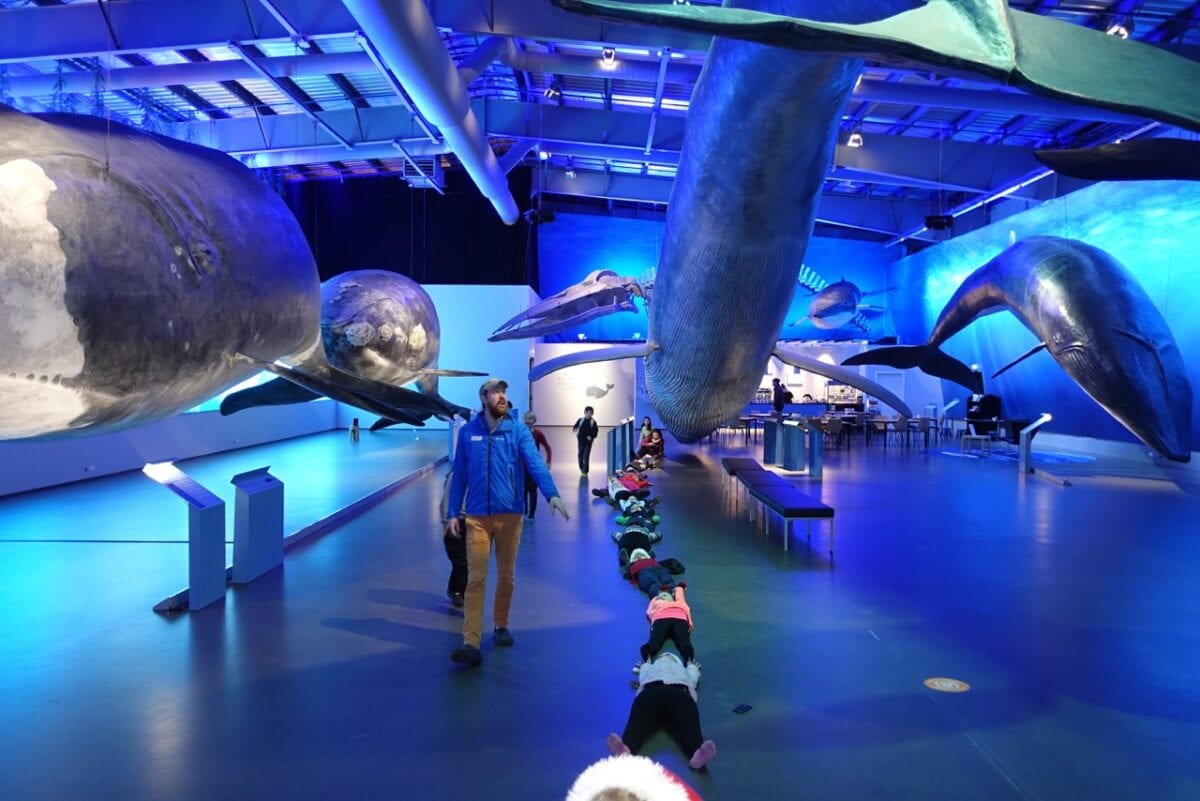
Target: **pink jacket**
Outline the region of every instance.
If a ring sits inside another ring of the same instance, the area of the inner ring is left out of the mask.
[[[690,630],[694,627],[689,605],[686,602],[683,587],[676,586],[674,592],[674,600],[670,601],[660,600],[657,596],[650,601],[646,611],[647,618],[651,625],[659,619],[678,619],[687,621]]]

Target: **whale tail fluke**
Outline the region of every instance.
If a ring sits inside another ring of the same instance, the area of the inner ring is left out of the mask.
[[[853,366],[869,364],[889,366],[904,369],[915,367],[927,374],[952,381],[980,395],[983,391],[982,375],[957,359],[942,351],[934,345],[920,345],[918,346],[894,346],[875,349],[852,356],[841,363],[845,366]]]
[[[227,416],[246,409],[261,406],[284,405],[307,402],[322,396],[283,378],[277,378],[259,385],[231,393],[221,400],[220,411],[221,416]]]

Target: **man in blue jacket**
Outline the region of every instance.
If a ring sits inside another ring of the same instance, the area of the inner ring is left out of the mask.
[[[549,503],[552,515],[556,510],[569,520],[569,515],[528,428],[510,416],[506,381],[490,377],[479,389],[483,410],[461,429],[452,468],[448,508],[462,510],[465,496],[465,533],[460,519],[452,516],[449,522],[451,536],[466,536],[468,567],[462,646],[452,651],[451,660],[473,666],[482,663],[481,645],[484,598],[490,553],[494,542],[498,574],[494,601],[495,645],[512,646],[514,641],[507,627],[514,583],[515,563],[523,525],[524,475],[527,470]]]

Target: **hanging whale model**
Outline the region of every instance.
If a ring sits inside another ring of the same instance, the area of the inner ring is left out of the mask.
[[[459,416],[469,416],[469,410],[452,405],[438,396],[438,376],[482,376],[486,373],[438,369],[437,362],[440,346],[440,327],[433,301],[421,286],[406,276],[386,270],[361,270],[341,274],[322,283],[320,321],[323,349],[331,365],[345,373],[394,386],[401,386],[415,382],[422,394],[437,401],[422,412],[414,408],[406,419],[384,419],[372,426],[373,431],[395,422],[418,424],[444,405],[454,409]],[[226,415],[251,407],[306,402],[322,396],[286,378],[278,379],[230,394],[221,403],[221,414]]]
[[[799,285],[815,295],[809,301],[808,315],[788,325],[798,326],[808,322],[817,328],[824,330],[835,330],[851,323],[865,333],[870,334],[870,326],[866,315],[870,312],[878,313],[884,311],[883,307],[862,304],[862,298],[867,295],[880,294],[889,290],[877,290],[865,293],[854,283],[843,279],[820,289],[802,280]]]
[[[761,380],[769,355],[831,378],[834,371],[818,362],[788,361],[797,354],[776,347],[814,222],[816,208],[846,102],[863,65],[862,57],[900,64],[918,64],[1018,85],[1032,92],[1144,115],[1200,130],[1200,95],[1179,91],[1177,87],[1200,85],[1200,64],[1145,45],[1033,14],[1010,11],[1002,0],[843,0],[768,0],[741,3],[754,9],[681,5],[647,5],[606,0],[552,0],[561,8],[624,22],[640,22],[716,35],[690,104],[685,139],[672,192],[652,302],[647,342],[559,358],[535,367],[531,380],[573,363],[634,356],[644,357],[647,391],[664,425],[681,441],[695,441],[740,412]],[[840,368],[851,383],[910,417],[904,403],[850,369]]]
[[[278,197],[239,162],[222,153],[92,117],[57,114],[28,115],[0,106],[0,309],[0,439],[89,434],[142,424],[181,412],[264,369],[285,374],[312,390],[395,420],[427,412],[448,416],[455,410],[438,399],[344,372],[326,362],[320,335],[320,289],[315,262],[294,217]]]
[[[1041,236],[1019,241],[967,277],[942,310],[925,345],[880,348],[850,357],[843,365],[884,364],[899,367],[917,367],[930,374],[954,381],[976,393],[982,392],[980,377],[967,366],[940,350],[940,346],[979,317],[1004,310],[1010,311],[1040,339],[1038,345],[997,372],[996,376],[1044,348],[1064,370],[1094,400],[1139,439],[1171,460],[1186,462],[1190,460],[1192,390],[1180,351],[1166,322],[1134,277],[1106,252],[1074,240]]]

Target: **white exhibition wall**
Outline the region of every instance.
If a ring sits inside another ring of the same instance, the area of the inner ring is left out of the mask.
[[[324,400],[303,404],[250,409],[225,418],[217,412],[188,413],[123,431],[80,437],[41,440],[0,442],[0,495],[37,489],[141,468],[147,462],[175,461],[329,430],[336,425],[337,404]]]
[[[537,415],[539,426],[571,426],[582,414],[585,406],[592,406],[599,426],[612,426],[622,419],[634,415],[635,361],[626,359],[573,366],[556,372],[533,383],[533,409]],[[540,343],[534,345],[536,364],[561,356],[606,347],[598,344]]]
[[[530,407],[528,374],[532,352],[529,339],[488,343],[488,336],[508,320],[541,300],[529,286],[501,285],[478,286],[466,285],[424,285],[438,312],[441,332],[439,368],[478,371],[507,380],[509,401],[523,412]],[[459,405],[476,410],[480,408],[478,390],[484,379],[476,377],[440,378],[439,391],[442,396]],[[432,429],[448,427],[445,422],[431,418],[425,426]]]

